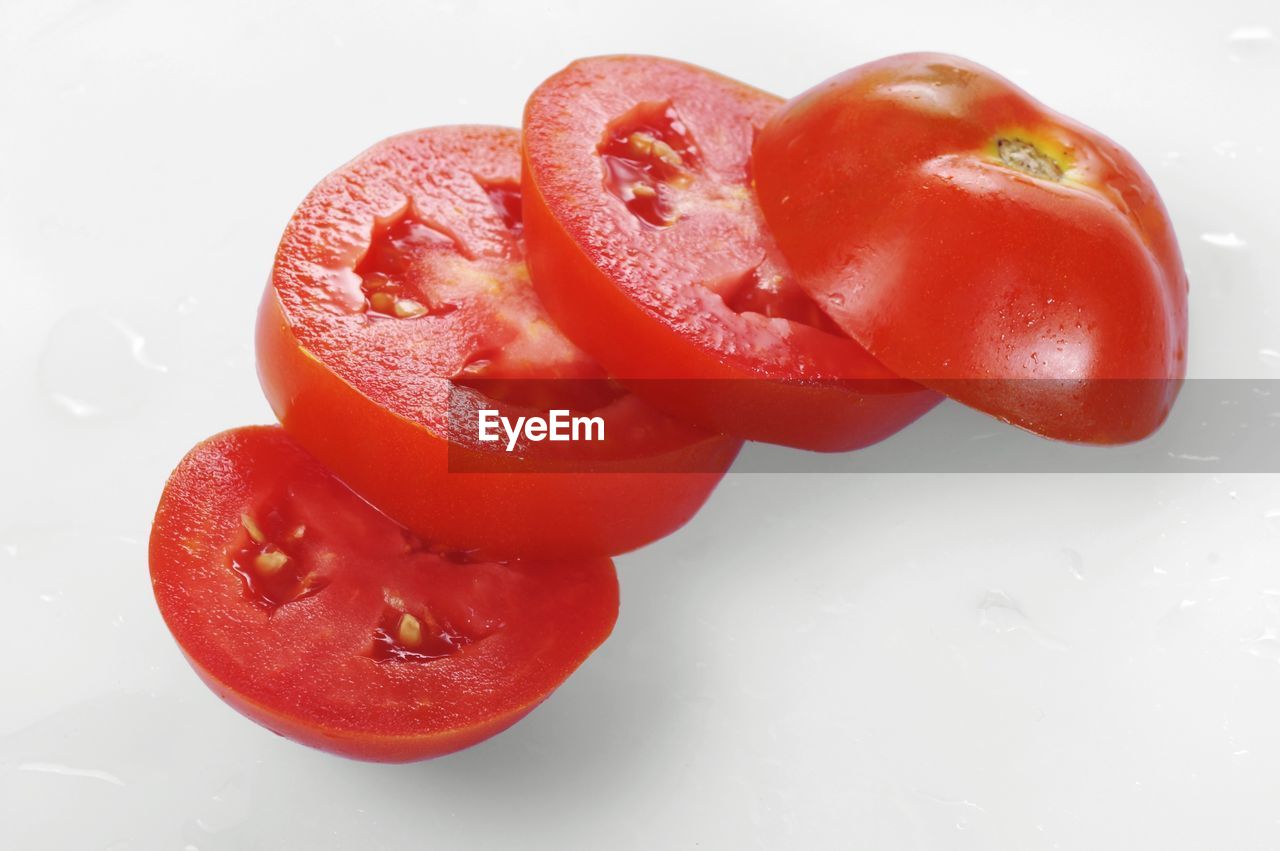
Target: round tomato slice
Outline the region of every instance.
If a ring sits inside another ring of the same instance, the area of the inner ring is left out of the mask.
[[[836,327],[797,286],[764,227],[751,187],[748,159],[754,134],[782,102],[771,95],[688,64],[650,57],[616,56],[578,60],[542,84],[527,102],[524,124],[524,204],[531,273],[542,302],[564,332],[627,386],[666,410],[712,429],[753,439],[819,450],[850,450],[880,440],[917,418],[937,401],[935,394],[894,375]]]
[[[222,698],[249,718],[290,739],[349,757],[381,761],[409,761],[450,753],[496,734],[523,717],[560,685],[609,634],[617,616],[619,587],[608,558],[546,563],[484,561],[429,545],[367,504],[300,448],[279,427],[248,427],[222,433],[196,446],[175,469],[163,492],[149,542],[153,590],[166,624],[198,674]]]
[[[1017,87],[979,65],[951,56],[915,54],[888,58],[844,72],[794,99],[764,126],[754,148],[754,167],[762,211],[801,284],[843,329],[897,373],[945,392],[959,401],[1046,436],[1081,442],[1118,443],[1143,438],[1164,422],[1186,372],[1187,282],[1172,227],[1153,184],[1132,156],[1105,137],[1043,106]]]
[[[502,128],[454,127],[405,134],[377,145],[321,182],[300,205],[285,231],[259,315],[257,349],[260,380],[273,409],[289,434],[371,503],[425,538],[497,554],[539,557],[617,554],[671,533],[695,513],[735,457],[741,442],[678,422],[609,381],[600,366],[565,338],[547,316],[530,285],[524,262],[517,131]],[[557,408],[603,419],[604,426],[578,435],[604,438],[555,443],[531,439],[482,441],[479,420],[486,409],[515,421]]]

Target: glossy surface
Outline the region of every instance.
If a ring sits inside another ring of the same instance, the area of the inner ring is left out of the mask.
[[[712,429],[753,439],[823,450],[850,449],[872,443],[905,426],[937,402],[936,395],[897,378],[833,326],[796,285],[762,224],[750,184],[748,158],[753,135],[780,103],[778,98],[695,66],[653,57],[616,56],[579,60],[538,86],[524,109],[525,213],[535,287],[560,327],[618,378],[660,406]]]
[[[285,430],[366,498],[422,536],[458,547],[529,557],[614,554],[636,548],[679,527],[702,503],[738,451],[738,441],[679,424],[608,382],[601,368],[555,329],[527,280],[520,219],[518,134],[512,129],[448,126],[396,136],[375,146],[321,182],[299,206],[283,236],[258,318],[257,355],[262,386]],[[514,452],[477,440],[476,411],[487,407],[512,417],[565,405],[606,419],[606,443],[525,443]]]
[[[149,557],[154,594],[165,621],[195,670],[217,694],[242,713],[286,737],[345,756],[378,761],[407,761],[439,756],[487,739],[523,717],[571,674],[612,629],[618,610],[617,580],[608,558],[574,563],[486,562],[423,542],[358,498],[276,427],[249,427],[222,433],[199,444],[178,464],[162,495],[150,539]]]
[[[790,96],[858,62],[930,45],[976,58],[1125,145],[1153,176],[1171,213],[1191,279],[1190,378],[1280,378],[1279,111],[1265,108],[1280,90],[1280,26],[1272,0],[1165,5],[1025,0],[1015,16],[937,0],[906,5],[766,0],[728,18],[722,1],[637,5],[408,3],[353,15],[350,4],[229,0],[213,6],[19,1],[0,4],[0,102],[5,191],[0,193],[1,329],[0,639],[39,651],[7,654],[0,726],[0,846],[16,849],[423,849],[594,851],[601,849],[842,848],[972,851],[1272,850],[1280,845],[1279,645],[1280,475],[729,475],[694,521],[663,542],[617,559],[624,605],[613,635],[538,710],[500,736],[449,757],[400,767],[353,762],[293,744],[237,716],[207,690],[176,650],[156,608],[145,569],[147,532],[165,476],[195,442],[221,428],[273,419],[254,377],[251,319],[280,229],[319,175],[383,135],[434,123],[515,123],[530,90],[573,57],[609,50],[658,50]],[[957,417],[977,435],[1010,427],[946,401],[920,424]],[[757,469],[754,445],[738,464]]]
[[[762,209],[800,283],[839,325],[893,370],[1017,425],[1057,438],[1098,443],[1130,442],[1146,436],[1164,421],[1186,369],[1187,281],[1173,230],[1153,183],[1130,154],[1098,133],[1050,110],[990,70],[967,60],[936,54],[911,54],[875,61],[836,76],[793,99],[761,130],[754,149],[754,169]]]

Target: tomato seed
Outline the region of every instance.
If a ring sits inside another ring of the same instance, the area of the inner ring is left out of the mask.
[[[260,544],[265,541],[265,537],[257,523],[247,512],[242,512],[240,516],[241,524],[254,542]]]
[[[411,614],[405,613],[400,617],[397,627],[397,640],[403,645],[410,648],[418,646],[422,639],[422,630],[420,621]]]
[[[369,298],[370,306],[374,311],[386,314],[390,314],[394,312],[396,305],[398,301],[394,295],[386,292],[375,292]]]
[[[400,318],[414,318],[426,314],[429,310],[422,304],[412,299],[400,299],[395,301],[393,309],[394,315]]]
[[[284,552],[274,548],[268,548],[256,556],[254,560],[255,568],[261,573],[268,576],[278,573],[290,559]]]

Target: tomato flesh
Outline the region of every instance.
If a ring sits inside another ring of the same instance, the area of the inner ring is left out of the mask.
[[[956,57],[915,54],[884,59],[845,72],[799,96],[769,119],[757,137],[753,158],[758,195],[766,218],[800,284],[839,326],[895,372],[1022,427],[1057,439],[1119,444],[1147,436],[1165,420],[1186,370],[1187,282],[1171,224],[1154,186],[1133,157],[1107,138],[1051,110],[986,68]]]
[[[525,264],[518,132],[501,128],[454,127],[409,133],[382,142],[320,183],[298,208],[282,239],[258,321],[258,366],[263,388],[283,426],[297,441],[372,503],[425,538],[496,554],[540,557],[613,554],[639,547],[678,528],[698,509],[734,458],[741,441],[685,424],[653,409],[610,379],[600,365],[567,339],[552,322],[531,286]],[[553,407],[601,416],[607,423],[604,442],[592,444],[522,443],[515,452],[477,438],[475,412],[489,407],[512,417],[541,413]]]
[[[914,420],[937,401],[937,395],[894,375],[834,325],[798,286],[764,226],[752,191],[748,159],[753,135],[782,102],[777,98],[694,66],[652,57],[621,56],[579,60],[542,84],[528,101],[524,125],[524,211],[533,284],[559,327],[621,382],[656,405],[708,428],[749,438],[823,450],[851,449],[879,440]]]
[[[678,194],[689,187],[695,178],[691,170],[697,166],[697,149],[674,107],[668,104],[643,104],[606,128],[605,140],[597,147],[605,172],[605,186],[638,219],[654,227],[665,227],[675,224],[679,217]]]
[[[407,761],[445,754],[492,736],[524,716],[551,692],[609,635],[617,615],[617,581],[611,562],[605,558],[560,562],[490,561],[427,543],[367,504],[275,427],[248,427],[220,434],[196,446],[172,473],[159,504],[150,542],[151,581],[163,618],[195,669],[219,696],[246,715],[282,735],[344,756],[381,761]]]

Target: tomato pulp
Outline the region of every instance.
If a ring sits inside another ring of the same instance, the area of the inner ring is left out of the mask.
[[[369,506],[275,427],[247,427],[220,434],[196,446],[173,472],[161,498],[149,543],[153,589],[164,620],[196,671],[221,698],[249,717],[287,738],[350,757],[381,761],[410,761],[456,751],[502,731],[538,705],[609,635],[618,613],[618,588],[612,563],[606,558],[541,563],[487,561],[432,546]]]
[[[257,338],[258,371],[268,400],[288,433],[366,499],[425,538],[493,553],[532,557],[616,554],[648,543],[680,527],[700,506],[738,452],[740,441],[676,422],[610,382],[599,365],[566,339],[551,322],[527,280],[521,215],[518,132],[505,128],[453,127],[404,134],[377,145],[321,182],[299,206],[283,236],[259,315]],[[484,408],[524,415],[562,404],[565,409],[589,411],[607,421],[606,441],[600,445],[521,442],[516,452],[478,439],[475,414]]]
[[[938,400],[935,394],[894,375],[836,327],[797,285],[764,226],[752,191],[748,158],[754,134],[782,103],[778,98],[695,66],[652,57],[618,56],[578,60],[542,84],[527,102],[524,124],[524,211],[533,284],[556,323],[619,380],[655,404],[710,429],[755,439],[821,450],[853,449],[880,440],[918,417]]]
[[[1171,224],[1153,184],[1132,156],[1110,140],[1041,104],[986,68],[956,57],[916,54],[886,58],[845,72],[797,97],[770,118],[756,139],[753,159],[759,198],[766,219],[800,284],[836,323],[894,371],[1019,426],[1056,438],[1095,443],[1123,443],[1150,435],[1166,418],[1186,371],[1187,281]]]

